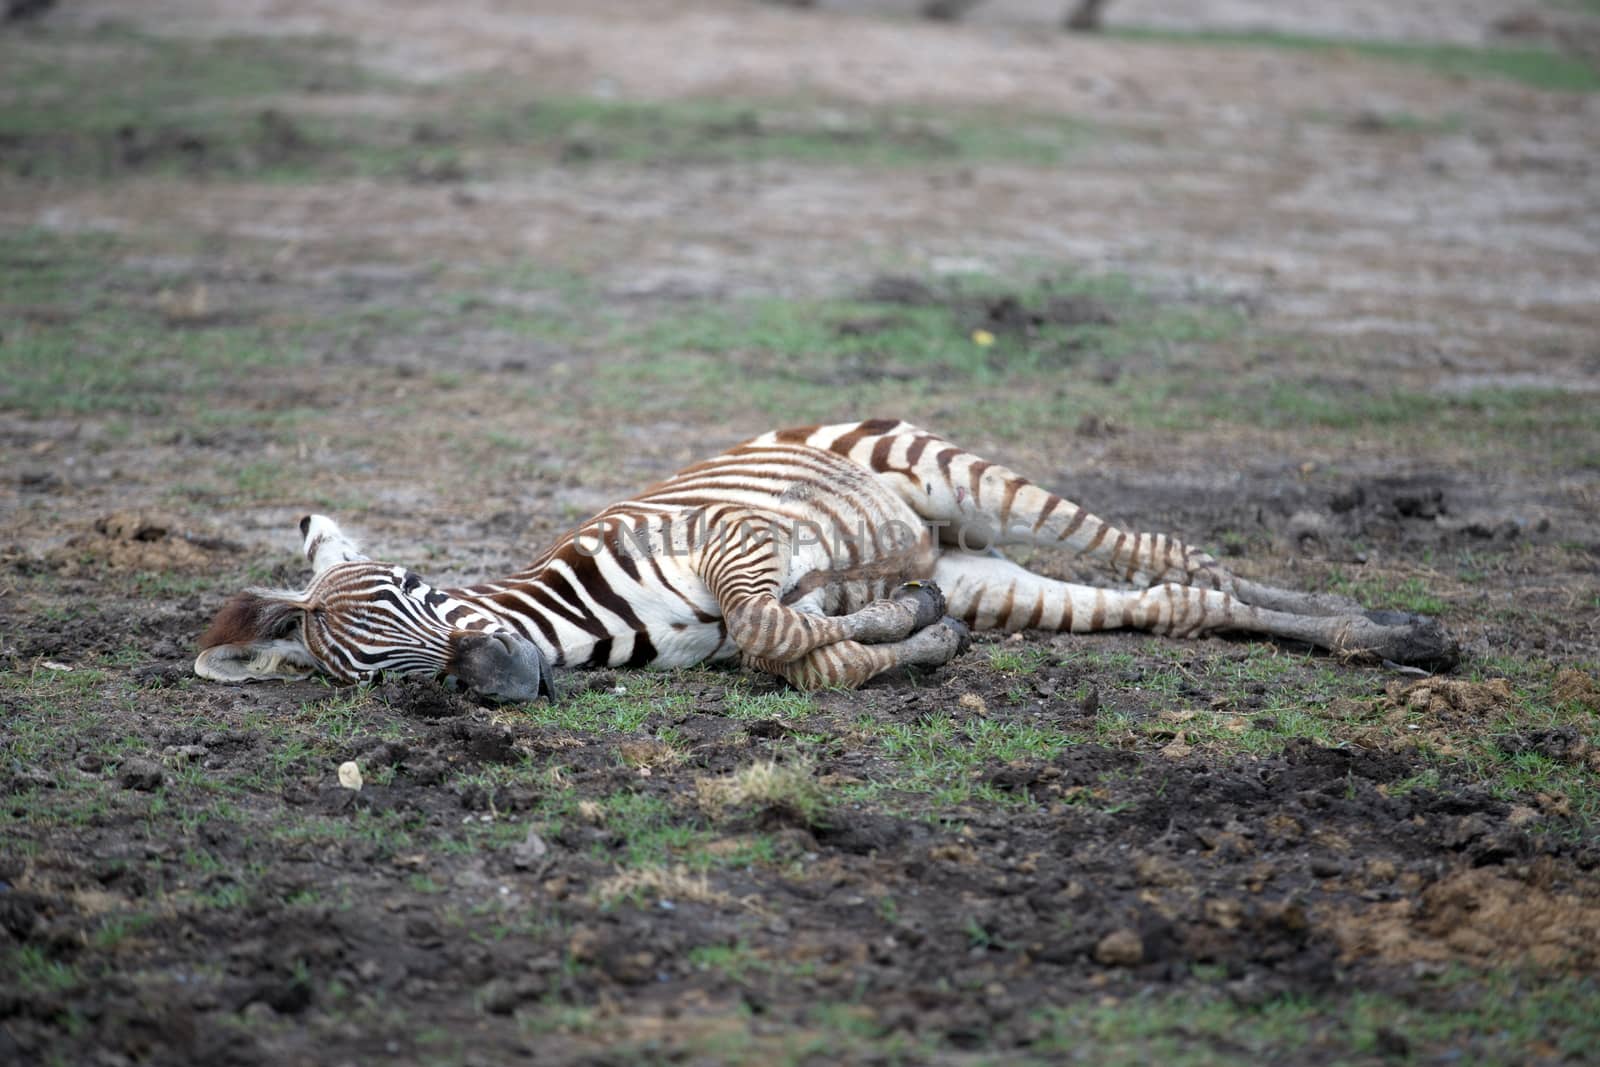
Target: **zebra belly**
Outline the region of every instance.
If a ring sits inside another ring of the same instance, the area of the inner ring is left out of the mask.
[[[647,635],[658,653],[648,666],[658,669],[667,669],[692,666],[709,660],[726,658],[737,653],[737,648],[726,636],[725,629],[717,622],[706,623],[692,622],[661,629],[651,629]]]

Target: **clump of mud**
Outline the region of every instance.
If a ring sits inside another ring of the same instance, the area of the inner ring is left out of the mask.
[[[1378,958],[1390,963],[1441,962],[1463,959],[1482,962],[1530,964],[1540,968],[1591,971],[1600,960],[1600,900],[1592,893],[1562,892],[1506,876],[1503,872],[1482,867],[1453,872],[1424,890],[1417,899],[1404,898],[1331,920],[1346,960]]]
[[[1386,697],[1396,707],[1424,713],[1439,720],[1454,723],[1480,723],[1511,708],[1515,697],[1508,680],[1501,678],[1482,683],[1436,678],[1428,678],[1409,683],[1395,681],[1386,686]]]
[[[1559,672],[1552,690],[1552,695],[1557,702],[1572,703],[1600,713],[1600,681],[1581,671],[1573,669],[1566,669]]]
[[[403,676],[385,680],[372,688],[372,696],[405,715],[422,719],[445,719],[468,715],[476,709],[476,704],[463,693],[449,688],[435,680],[413,676]]]
[[[64,576],[107,570],[131,572],[196,572],[214,568],[213,555],[220,552],[238,552],[242,547],[224,539],[184,529],[176,518],[158,512],[142,510],[120,510],[95,520],[91,529],[71,536],[65,543],[45,553],[45,563]]]

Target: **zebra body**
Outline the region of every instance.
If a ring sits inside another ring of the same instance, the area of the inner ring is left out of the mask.
[[[499,580],[457,588],[437,589],[403,567],[369,561],[329,518],[308,515],[301,525],[315,577],[305,591],[250,590],[228,603],[203,639],[197,672],[217,680],[298,676],[317,670],[348,683],[383,672],[451,674],[493,697],[522,700],[549,691],[549,666],[676,667],[733,657],[804,687],[858,684],[896,665],[941,665],[967,646],[967,628],[1089,631],[1130,626],[1183,637],[1223,629],[1264,633],[1406,661],[1450,662],[1455,645],[1430,619],[1374,617],[1344,598],[1290,592],[1238,579],[1203,552],[1164,535],[1125,532],[1020,476],[901,420],[868,421],[774,431],[740,444],[602,511],[557,541],[526,568]],[[1055,547],[1100,562],[1125,589],[1106,589],[1045,579],[991,552],[1000,543]]]
[[[737,595],[748,571],[786,607],[809,615],[834,616],[856,612],[905,582],[931,578],[935,553],[918,515],[877,476],[836,452],[812,442],[779,441],[771,434],[736,447],[610,507],[567,534],[523,571],[493,582],[450,591],[457,598],[506,619],[560,665],[674,668],[739,655],[739,646],[729,634],[717,590]],[[823,427],[811,435],[823,441],[840,427]],[[883,536],[884,532],[916,541],[907,545]]]

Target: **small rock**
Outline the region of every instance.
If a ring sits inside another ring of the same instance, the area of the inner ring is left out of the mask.
[[[1142,962],[1144,957],[1144,947],[1142,939],[1137,932],[1129,928],[1120,928],[1104,936],[1097,944],[1094,950],[1094,958],[1105,966],[1135,966]]]
[[[1378,1052],[1386,1058],[1409,1059],[1411,1055],[1411,1045],[1409,1040],[1404,1034],[1383,1025],[1374,1032],[1375,1045]]]
[[[168,746],[163,750],[163,759],[167,762],[182,766],[195,761],[203,759],[209,754],[207,749],[201,745],[187,744],[186,745]]]
[[[1291,516],[1285,527],[1285,536],[1292,549],[1302,554],[1315,554],[1326,551],[1335,534],[1334,527],[1328,516],[1311,510],[1301,510]]]
[[[141,758],[133,758],[124,762],[119,769],[118,782],[125,789],[144,791],[152,791],[161,787],[164,781],[164,773],[162,767],[153,761]]]
[[[1193,883],[1193,878],[1180,864],[1164,857],[1149,855],[1135,857],[1133,864],[1135,876],[1141,884],[1149,886],[1172,887],[1185,886]]]
[[[1344,869],[1343,864],[1336,860],[1328,857],[1314,857],[1310,862],[1310,871],[1313,876],[1319,878],[1330,878],[1337,877],[1343,873]]]
[[[340,786],[346,789],[359,792],[363,786],[363,778],[358,764],[354,761],[347,761],[338,767],[338,778]]]
[[[520,999],[512,983],[504,979],[493,979],[480,988],[479,999],[483,1008],[490,1013],[501,1015],[510,1014],[516,1007]]]
[[[24,767],[15,770],[0,792],[18,793],[34,789],[44,789],[55,788],[57,782],[48,772],[36,767]]]
[[[958,706],[980,716],[986,716],[988,712],[986,703],[980,694],[972,692],[967,692],[962,694],[958,700]]]
[[[516,869],[523,870],[536,866],[549,852],[549,848],[534,828],[530,827],[524,840],[512,849],[512,864]]]

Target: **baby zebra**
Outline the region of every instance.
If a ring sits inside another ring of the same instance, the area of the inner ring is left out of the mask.
[[[499,580],[457,588],[436,588],[403,566],[372,561],[325,516],[307,516],[300,524],[314,576],[304,591],[249,589],[227,603],[202,638],[196,673],[218,681],[305,677],[316,671],[348,684],[388,673],[447,676],[493,700],[518,701],[553,695],[550,667],[675,667],[737,657],[802,689],[854,687],[896,666],[941,666],[968,648],[969,628],[1087,632],[1128,626],[1183,638],[1222,630],[1266,634],[1333,650],[1436,668],[1454,664],[1457,645],[1435,621],[1417,616],[1370,613],[1343,597],[1287,591],[1233,576],[1208,555],[1163,534],[1127,533],[1014,473],[901,420],[870,421],[780,430],[751,439],[604,510],[557,541],[525,569]],[[1123,588],[1096,588],[1043,577],[997,555],[995,545],[1056,547],[1101,564]]]

